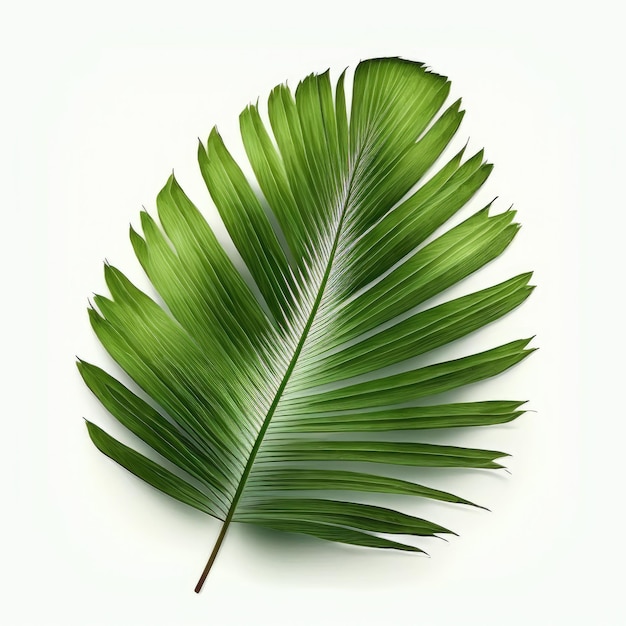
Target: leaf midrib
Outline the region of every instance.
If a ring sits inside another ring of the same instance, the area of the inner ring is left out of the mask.
[[[319,286],[317,295],[292,357],[260,429],[239,482],[238,486],[211,555],[195,589],[196,593],[199,592],[209,572],[236,511],[240,499],[260,448],[277,407],[282,398],[285,389],[294,370],[320,306],[333,265],[337,249],[341,236],[347,210],[350,204],[355,176],[364,151],[361,148],[348,174],[348,182],[346,195],[342,205],[336,232],[325,270]]]

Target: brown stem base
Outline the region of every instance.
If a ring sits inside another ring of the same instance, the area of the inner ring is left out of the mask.
[[[229,519],[223,525],[212,552],[200,578],[194,590],[196,594],[199,593],[207,577],[216,558],[224,538],[229,525]]]

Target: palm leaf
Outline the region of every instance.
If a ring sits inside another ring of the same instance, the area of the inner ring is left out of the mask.
[[[503,452],[387,439],[381,432],[479,426],[509,422],[522,414],[520,401],[438,403],[434,396],[499,374],[529,355],[528,340],[515,341],[474,354],[421,367],[407,366],[406,362],[473,332],[511,311],[528,297],[530,274],[523,274],[477,292],[430,307],[428,301],[501,255],[517,233],[513,210],[494,215],[488,206],[437,237],[432,236],[475,195],[491,171],[481,152],[466,159],[463,150],[423,181],[454,135],[463,115],[458,101],[442,111],[450,82],[419,64],[394,58],[360,62],[354,74],[349,117],[342,75],[333,91],[328,73],[306,77],[292,94],[284,84],[273,89],[268,101],[269,128],[254,105],[240,115],[242,140],[259,189],[254,189],[214,129],[199,150],[199,165],[211,196],[253,281],[245,281],[205,220],[172,176],[157,197],[158,221],[143,211],[140,234],[131,228],[131,240],[138,259],[165,304],[164,308],[136,287],[116,268],[104,265],[110,298],[97,295],[89,312],[92,325],[104,347],[142,391],[143,398],[99,368],[82,360],[77,364],[85,382],[113,416],[159,455],[157,462],[118,442],[93,423],[86,423],[93,442],[107,456],[164,493],[223,521],[220,536],[196,590],[200,589],[231,523],[243,522],[349,544],[420,552],[420,548],[378,534],[429,536],[452,532],[440,525],[392,509],[323,496],[324,491],[402,494],[467,505],[473,504],[453,494],[386,475],[380,465],[498,469]],[[367,463],[368,472],[351,464]]]

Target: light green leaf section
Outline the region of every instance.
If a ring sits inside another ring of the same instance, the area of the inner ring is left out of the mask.
[[[459,359],[443,362],[437,364],[328,391],[323,391],[284,401],[283,410],[290,415],[314,413],[333,410],[361,410],[373,407],[405,403],[412,400],[449,391],[484,379],[499,374],[528,356],[533,351],[524,349],[530,340],[520,340],[480,353]]]
[[[162,492],[225,521],[197,590],[201,587],[233,520],[355,545],[421,551],[418,547],[382,537],[378,533],[428,536],[450,532],[439,524],[375,505],[335,499],[330,492],[407,495],[456,504],[474,504],[446,491],[385,475],[384,466],[497,469],[504,452],[408,441],[360,440],[362,433],[483,426],[507,423],[521,415],[523,401],[499,400],[447,403],[438,395],[499,375],[532,353],[527,338],[425,366],[384,371],[482,329],[522,304],[532,291],[528,272],[433,306],[428,302],[498,257],[513,240],[519,228],[512,210],[498,213],[488,206],[446,230],[445,225],[480,190],[492,170],[481,151],[466,159],[465,149],[445,155],[463,117],[459,101],[447,104],[450,82],[418,63],[392,58],[363,61],[355,70],[348,104],[344,72],[333,87],[329,72],[306,77],[294,91],[282,84],[271,91],[266,108],[251,104],[239,116],[242,141],[255,180],[248,180],[215,128],[198,150],[199,167],[210,195],[247,270],[241,273],[221,246],[211,228],[172,175],[157,197],[156,213],[143,211],[130,236],[135,254],[158,295],[158,300],[136,288],[117,267],[104,266],[110,297],[96,296],[88,313],[96,335],[127,376],[127,383],[84,361],[77,363],[84,381],[112,416],[155,452],[152,460],[117,441],[89,422],[90,437],[102,452]],[[328,492],[329,498],[310,497],[311,492]]]
[[[364,340],[321,357],[299,372],[299,380],[303,381],[302,386],[323,384],[338,381],[374,371],[420,355],[464,336],[499,318],[523,302],[533,290],[527,284],[531,274],[525,274],[495,286],[443,304],[416,314]]]
[[[212,197],[228,230],[230,235],[247,265],[274,317],[284,325],[286,315],[293,309],[295,284],[291,277],[291,272],[285,255],[261,205],[241,170],[226,149],[218,132],[214,129],[209,137],[206,152],[201,145],[198,153],[200,168]]]

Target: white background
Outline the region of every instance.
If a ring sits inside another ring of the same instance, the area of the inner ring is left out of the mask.
[[[289,3],[133,2],[61,2],[7,3],[0,27],[2,86],[2,265],[3,367],[0,624],[13,625],[131,625],[468,624],[624,624],[626,616],[622,601],[624,548],[623,478],[624,414],[618,395],[623,385],[624,198],[623,119],[624,94],[620,20],[609,2],[596,1],[583,10],[563,2],[339,2]],[[154,492],[102,456],[87,439],[83,415],[124,437],[84,387],[74,366],[74,353],[116,371],[90,331],[85,308],[91,292],[103,292],[102,261],[106,257],[144,285],[127,237],[128,222],[136,224],[141,205],[152,211],[156,194],[173,167],[183,186],[208,216],[212,210],[195,162],[196,142],[215,124],[236,151],[238,111],[287,78],[292,86],[307,73],[331,68],[334,75],[363,58],[382,55],[421,60],[453,80],[453,96],[462,96],[467,113],[454,147],[470,139],[470,150],[484,147],[496,170],[470,210],[498,195],[499,211],[514,203],[523,227],[509,252],[462,287],[467,291],[533,268],[538,289],[522,308],[477,336],[458,343],[454,349],[467,352],[535,333],[539,351],[509,374],[473,390],[474,397],[528,397],[535,412],[508,426],[461,434],[460,443],[507,449],[511,473],[452,473],[430,481],[490,507],[490,513],[433,503],[404,503],[405,508],[454,528],[461,537],[423,543],[431,559],[251,533],[233,526],[201,596],[191,592],[219,529],[215,522]]]

